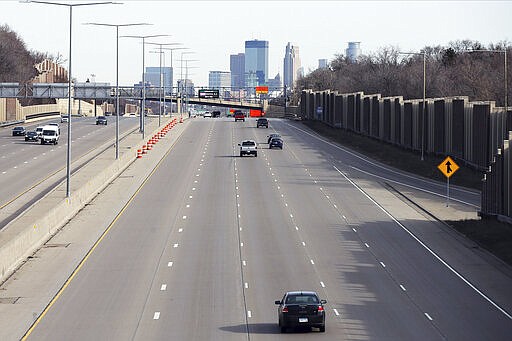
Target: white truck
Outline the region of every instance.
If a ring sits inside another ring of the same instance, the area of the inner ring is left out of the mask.
[[[59,127],[54,125],[44,125],[43,128],[41,138],[41,144],[49,144],[51,143],[55,145],[58,143],[59,138],[60,134]]]
[[[251,154],[257,157],[257,145],[255,141],[253,140],[245,140],[238,144],[240,147],[240,157],[244,156],[245,155],[251,155]]]

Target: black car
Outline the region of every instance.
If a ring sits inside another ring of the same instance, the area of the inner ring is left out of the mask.
[[[12,131],[12,136],[25,136],[26,132],[25,128],[21,126],[17,126],[19,127],[14,127]]]
[[[262,127],[268,128],[268,120],[265,118],[258,118],[257,123],[257,128]]]
[[[281,301],[275,301],[275,305],[279,305],[278,310],[278,323],[282,333],[286,332],[287,328],[302,327],[313,327],[318,328],[320,332],[325,332],[325,311],[323,306],[326,302],[326,300],[320,300],[316,292],[308,291],[293,291],[285,293]]]
[[[104,116],[98,116],[96,120],[96,125],[103,124],[103,125],[107,125],[107,118]]]
[[[272,138],[269,144],[269,149],[276,148],[284,149],[283,148],[283,141],[282,139],[278,137],[273,137],[275,138]]]
[[[30,131],[26,133],[25,137],[25,141],[36,141],[36,143],[39,139],[39,136],[37,132],[35,131]]]
[[[272,133],[274,134],[271,134],[267,136],[268,138],[267,143],[270,144],[270,143],[273,137],[274,138],[280,138],[282,137],[278,134],[276,133]]]
[[[220,111],[212,111],[211,113],[213,118],[215,118],[220,117],[221,113]]]

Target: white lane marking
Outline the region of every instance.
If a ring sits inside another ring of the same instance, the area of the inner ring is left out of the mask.
[[[402,285],[400,285],[400,288],[404,291],[406,291],[406,288]]]
[[[346,219],[346,216],[342,215],[343,219]]]
[[[369,244],[365,243],[363,244],[368,248],[369,248]]]
[[[199,174],[196,174],[196,177],[199,177]]]
[[[167,287],[167,285],[166,284],[162,284],[160,289],[161,291],[165,291]]]
[[[240,205],[241,204],[237,203],[237,207],[240,207]]]
[[[184,215],[182,218],[183,220],[187,219],[187,216]]]
[[[387,171],[406,177],[408,177],[416,181],[419,179],[417,177],[406,174],[390,169],[379,164],[375,163],[352,152],[347,149],[341,147],[322,138],[316,135],[312,134],[307,131],[287,123],[285,123],[286,125],[302,132],[323,142],[335,148],[343,151],[363,161],[372,165],[386,170]],[[440,186],[444,186],[442,184],[425,180],[420,178],[419,180],[433,185]],[[475,192],[467,191],[460,189],[460,191],[475,195],[480,196],[480,194]]]
[[[192,199],[194,197],[191,195],[190,194],[189,199]]]
[[[387,178],[371,173],[365,171],[352,166],[350,167],[352,168],[363,173],[377,178],[385,180],[385,181],[394,183],[423,192],[434,195],[445,199],[446,195],[441,193],[437,193],[429,190],[424,189],[411,185]],[[457,199],[452,197],[453,200],[462,203],[476,208],[480,208],[480,206]],[[475,194],[474,192],[470,192],[462,190],[459,191],[471,194]]]
[[[317,184],[317,182],[318,181],[314,180],[314,183]]]
[[[244,243],[242,242],[241,241],[240,246],[243,247]]]
[[[246,262],[244,259],[242,262],[243,266],[246,266]]]
[[[429,314],[425,312],[426,313],[424,313],[427,318],[431,321],[433,321],[433,319]]]
[[[186,208],[189,208],[190,206],[190,204],[188,204],[187,203]]]
[[[512,315],[502,308],[496,303],[477,288],[468,280],[458,272],[431,249],[422,241],[401,223],[393,216],[383,207],[372,198],[335,166],[333,166],[338,173],[340,174],[373,203],[383,212],[399,226],[415,240],[426,250],[435,258],[442,264],[477,293],[488,302],[508,318],[512,320]]]
[[[15,169],[17,169],[17,166],[12,167]]]
[[[302,245],[305,246],[306,246],[306,244],[303,240]]]
[[[330,196],[326,195],[326,198],[329,199],[329,197]]]
[[[285,203],[285,206],[288,207],[288,205],[289,204]]]
[[[2,174],[6,174],[6,171],[3,171]]]
[[[178,232],[181,233],[183,230],[183,228],[179,228]]]
[[[245,289],[249,289],[247,288],[249,287],[247,282],[246,281],[244,285]]]
[[[171,261],[169,262],[168,262],[167,266],[170,267],[172,267],[173,266],[173,262]]]
[[[298,226],[295,226],[295,229],[298,231],[299,230]]]
[[[154,320],[158,320],[160,317],[160,312],[155,312],[153,318]]]
[[[290,217],[293,218],[293,214],[290,214]]]
[[[338,309],[333,309],[334,312],[336,316],[339,316],[340,315],[338,311],[336,310]]]
[[[194,180],[194,183],[198,183],[198,180]]]
[[[275,179],[274,178],[274,182],[277,182],[279,180]]]
[[[324,282],[321,281],[320,284],[322,287],[323,288],[325,288],[325,286]]]
[[[277,186],[277,189],[280,190],[280,186]]]
[[[281,194],[281,197],[284,197],[284,194]]]
[[[239,213],[238,218],[241,218],[241,215]]]
[[[333,204],[334,208],[338,209],[336,208],[338,208],[336,204]]]
[[[381,266],[384,268],[387,266],[382,262],[380,262]]]
[[[356,232],[357,234],[357,230],[354,228],[352,228],[353,232]]]
[[[197,189],[194,187],[193,186],[192,191],[195,191]]]
[[[315,264],[313,260],[314,259],[310,259],[310,262],[313,266]]]
[[[321,186],[320,188],[321,192],[323,189]]]
[[[248,318],[251,318],[252,316],[252,314],[250,310],[248,310],[247,313]]]
[[[173,245],[173,248],[177,248],[179,245],[180,244],[176,243]]]
[[[24,164],[28,164],[28,161],[25,161]]]
[[[240,197],[238,193],[236,196],[238,199]]]

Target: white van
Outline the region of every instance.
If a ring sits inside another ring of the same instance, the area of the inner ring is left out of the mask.
[[[41,144],[51,143],[55,144],[54,145],[58,143],[59,137],[60,136],[59,127],[57,127],[53,125],[44,125],[43,128],[41,139]]]
[[[38,136],[38,138],[41,138],[43,130],[43,127],[45,126],[38,126],[35,131],[36,131],[36,132]]]

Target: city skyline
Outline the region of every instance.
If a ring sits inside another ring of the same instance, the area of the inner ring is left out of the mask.
[[[451,41],[469,39],[478,41],[485,45],[511,40],[512,24],[508,18],[512,8],[512,2],[496,1],[264,1],[140,1],[132,0],[119,5],[88,6],[86,10],[79,8],[73,11],[73,77],[82,82],[94,74],[96,81],[113,83],[115,79],[115,33],[82,24],[89,22],[126,23],[146,21],[154,25],[143,27],[126,27],[121,30],[120,35],[169,34],[173,37],[151,39],[155,43],[180,42],[192,52],[189,58],[198,60],[188,76],[198,85],[207,85],[209,70],[230,70],[228,55],[244,52],[244,41],[255,39],[269,41],[268,71],[267,79],[279,73],[283,75],[283,48],[290,40],[300,46],[301,60],[306,74],[318,67],[318,58],[331,60],[338,54],[344,54],[349,41],[363,41],[365,54],[374,53],[385,46],[395,46],[405,52],[417,51],[426,46],[447,46]],[[68,11],[60,6],[47,6],[33,3],[29,4],[11,0],[1,2],[2,15],[0,25],[8,25],[25,42],[27,49],[61,56],[61,60],[67,60],[69,41]],[[142,66],[140,40],[119,38],[119,55],[120,85],[130,85],[140,81]],[[228,31],[211,30],[211,18],[216,16],[229,17]],[[146,66],[159,66],[159,55],[146,53]],[[180,52],[173,52],[175,76],[180,74]],[[166,51],[164,57],[166,66],[170,65],[170,52]],[[360,25],[363,17],[366,25]]]

